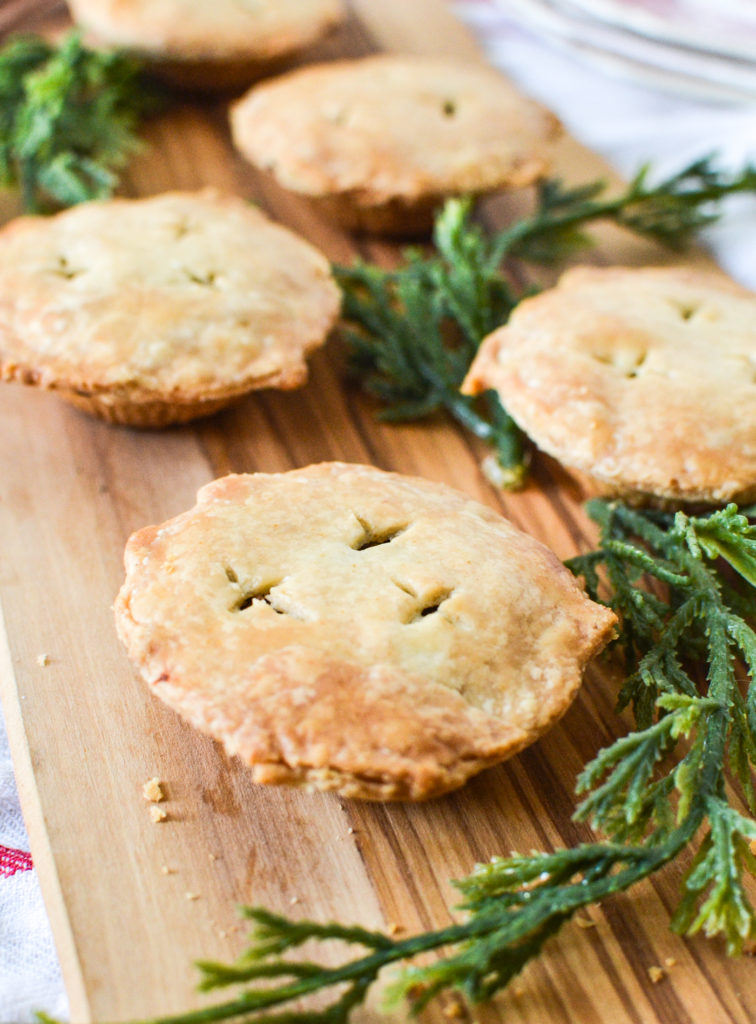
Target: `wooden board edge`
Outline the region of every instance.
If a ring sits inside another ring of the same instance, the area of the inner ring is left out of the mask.
[[[69,1004],[70,1019],[78,1024],[90,1024],[92,1018],[71,924],[67,910],[38,791],[35,782],[34,766],[24,727],[21,703],[23,696],[18,689],[11,651],[2,605],[0,603],[0,704],[5,718],[8,741],[20,802],[43,898],[56,948]]]

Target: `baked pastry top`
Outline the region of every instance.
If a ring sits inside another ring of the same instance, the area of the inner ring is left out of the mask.
[[[483,768],[503,760],[534,740],[564,712],[576,694],[584,665],[609,640],[616,619],[611,611],[590,601],[553,553],[486,507],[445,486],[360,465],[326,463],[280,474],[229,475],[202,488],[195,507],[160,526],[145,527],[130,538],[125,552],[126,578],[115,604],[117,629],[131,659],[156,695],[251,765],[256,782],[304,785],[369,799],[423,799],[451,790]]]
[[[253,164],[272,173],[282,187],[313,198],[335,201],[367,211],[398,201],[407,205],[461,193],[478,193],[529,184],[546,173],[549,166],[551,145],[559,129],[555,117],[537,104],[521,96],[501,74],[484,64],[415,56],[382,55],[305,67],[254,87],[231,110],[234,143]]]
[[[324,256],[292,232],[271,222],[249,203],[208,190],[200,193],[168,193],[138,201],[121,199],[83,204],[50,218],[21,217],[0,230],[0,376],[57,390],[63,397],[108,418],[147,426],[182,421],[204,414],[253,389],[264,387],[293,388],[306,378],[306,353],[323,343],[339,312],[340,295]]]
[[[511,415],[538,446],[568,466],[589,474],[603,489],[615,494],[682,502],[751,501],[756,495],[756,297],[721,274],[682,267],[658,268],[575,268],[564,274],[557,287],[519,304],[508,324],[485,339],[464,383],[468,394],[494,387]]]
[[[309,44],[344,16],[342,0],[175,0],[67,0],[76,21],[96,34],[100,41],[154,55],[186,60],[231,60],[249,57],[271,59]]]

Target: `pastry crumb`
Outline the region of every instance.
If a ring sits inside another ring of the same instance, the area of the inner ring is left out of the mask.
[[[295,905],[295,904],[299,903],[300,899],[298,896],[292,896],[289,901],[291,905]]]
[[[150,807],[150,814],[151,820],[155,823],[160,823],[166,821],[168,817],[167,811],[154,805]]]
[[[348,833],[349,835],[353,835],[356,834],[356,829],[353,827],[349,827],[348,829]]]
[[[461,1001],[457,999],[453,999],[442,1010],[444,1017],[451,1019],[461,1019],[465,1014],[465,1008]]]
[[[394,936],[403,931],[403,926],[395,922],[391,922],[388,926],[387,930],[390,935]]]
[[[159,803],[165,799],[165,794],[161,780],[157,777],[153,777],[143,784],[142,791],[143,797],[147,800],[153,803]]]
[[[662,981],[665,976],[665,972],[663,968],[659,966],[652,966],[647,969],[647,971],[649,978],[653,984],[657,984]]]
[[[596,923],[588,918],[578,917],[576,920],[576,925],[582,929],[590,929],[596,927]]]
[[[200,898],[200,894],[195,892],[187,891],[185,894],[185,898],[189,901],[195,901]]]
[[[50,664],[51,659],[49,654],[45,653],[40,653],[36,659],[38,666],[44,667]]]
[[[518,998],[522,997],[526,991],[522,985],[517,985],[513,990],[513,995]]]
[[[208,858],[211,862],[215,862],[219,859],[218,855],[217,855],[213,853],[209,853]]]
[[[175,873],[175,869],[172,868],[167,865],[161,865],[160,871],[162,875],[167,876]]]
[[[677,965],[677,960],[673,957],[667,957],[664,962],[666,968],[670,969]]]
[[[752,839],[749,845],[750,852],[755,856],[756,856],[756,839]]]

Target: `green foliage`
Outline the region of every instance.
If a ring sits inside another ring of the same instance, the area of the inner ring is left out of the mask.
[[[138,146],[136,132],[142,115],[157,102],[140,84],[138,64],[121,53],[88,50],[74,31],[56,46],[36,36],[14,36],[0,51],[0,187],[20,189],[25,210],[36,213],[110,195],[117,182],[117,173]]]
[[[538,209],[531,219],[522,221],[501,233],[495,251],[499,258],[508,256],[548,265],[558,263],[593,243],[584,228],[600,220],[605,220],[676,250],[684,249],[700,230],[718,219],[720,201],[730,194],[756,191],[756,166],[747,165],[737,174],[729,175],[717,169],[713,155],[695,161],[670,177],[652,183],[650,165],[644,165],[623,192],[607,198],[605,183],[598,182],[566,190],[560,182],[545,182],[540,189]]]
[[[684,882],[684,896],[673,920],[673,928],[689,933],[723,934],[730,952],[740,952],[745,941],[756,934],[756,917],[742,886],[743,871],[754,872],[756,861],[748,845],[756,838],[756,823],[729,805],[725,787],[728,764],[750,809],[755,810],[753,770],[756,763],[756,646],[753,562],[756,549],[756,529],[734,504],[703,517],[643,513],[622,505],[595,501],[587,507],[601,527],[601,550],[568,562],[573,571],[585,576],[591,596],[599,597],[598,563],[605,569],[613,591],[608,602],[623,619],[621,640],[628,677],[619,699],[633,704],[639,729],[602,751],[578,778],[578,792],[590,792],[578,809],[577,818],[589,819],[615,841],[661,846],[677,836],[687,836],[686,843],[704,826],[706,833]],[[654,768],[672,755],[673,766],[659,775]],[[649,602],[649,580],[662,585]],[[725,562],[739,575],[722,570]]]
[[[558,264],[592,243],[586,227],[607,220],[673,248],[683,248],[698,230],[718,217],[718,202],[732,193],[756,191],[756,167],[747,166],[732,177],[717,169],[711,157],[698,160],[671,177],[649,184],[650,170],[645,166],[621,194],[607,197],[603,181],[568,189],[556,180],[541,185],[536,212],[489,237],[473,219],[470,200],[449,200],[436,219],[433,251],[428,255],[411,248],[398,269],[387,270],[362,262],[335,270],[344,292],[344,316],[349,326],[346,333],[355,379],[384,405],[383,418],[394,421],[419,419],[443,409],[495,450],[492,477],[502,487],[517,488],[526,477],[526,446],[519,430],[492,390],[476,400],[460,394],[459,389],[483,337],[507,321],[516,304],[528,293],[506,274],[507,261],[518,260],[545,265]]]
[[[403,267],[394,272],[361,262],[350,268],[336,267],[336,274],[344,292],[343,317],[350,326],[344,333],[350,348],[352,371],[363,387],[385,404],[384,419],[394,421],[419,419],[443,409],[494,448],[504,485],[517,488],[524,479],[524,439],[492,390],[477,400],[461,394],[459,389],[482,337],[507,319],[518,298],[492,258],[491,241],[471,218],[471,200],[448,201],[436,221],[434,236],[437,254],[427,257],[417,250],[407,250]]]
[[[641,716],[637,729],[600,752],[579,777],[578,790],[586,794],[575,815],[605,833],[605,839],[551,852],[495,858],[456,884],[462,896],[460,923],[401,939],[356,927],[291,920],[256,907],[242,910],[255,925],[249,949],[234,964],[200,963],[203,991],[239,986],[235,997],[214,1007],[142,1024],[197,1024],[210,1021],[241,1020],[256,1024],[346,1024],[385,966],[402,963],[405,967],[390,991],[391,999],[409,998],[415,1013],[442,992],[455,989],[474,1004],[489,999],[510,981],[576,911],[628,889],[688,851],[693,854],[671,924],[680,933],[722,935],[731,954],[756,934],[756,916],[742,884],[745,873],[756,875],[756,823],[729,803],[725,786],[728,764],[752,803],[752,772],[756,764],[756,584],[752,578],[756,529],[734,505],[702,517],[639,511],[595,500],[587,509],[600,527],[600,548],[568,563],[598,599],[606,589],[606,602],[621,615],[623,628],[618,641],[631,676],[622,700],[631,700]],[[354,950],[339,966],[289,956],[311,940]],[[301,1009],[303,997],[327,993],[333,998],[323,1009]],[[417,958],[431,951],[443,952],[442,958],[418,965]]]

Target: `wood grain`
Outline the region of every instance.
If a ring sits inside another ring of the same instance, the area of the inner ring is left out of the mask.
[[[0,603],[4,626],[0,655],[0,686],[32,848],[60,953],[75,1023],[179,1012],[203,1003],[194,990],[193,957],[230,958],[245,940],[233,907],[252,901],[284,913],[413,931],[448,923],[455,898],[450,881],[496,853],[577,842],[591,834],[571,821],[574,778],[581,765],[624,727],[612,711],[616,682],[593,670],[576,704],[550,735],[509,763],[480,776],[458,793],[425,805],[378,806],[252,786],[246,770],[151,697],[133,676],[113,631],[111,604],[122,578],[122,550],[129,532],[188,508],[199,485],[230,471],[277,471],[329,459],[364,462],[449,483],[511,516],[513,521],[567,557],[592,538],[577,485],[550,459],[536,459],[532,484],[521,494],[501,496],[488,487],[478,468],[480,449],[447,422],[390,427],[375,420],[375,407],[345,380],[338,342],[313,358],[310,382],[298,394],[261,393],[207,422],[157,433],[112,428],[76,412],[49,395],[7,386],[0,409],[0,537]],[[591,912],[590,928],[571,924],[508,992],[460,1020],[529,1024],[685,1024],[746,1024],[754,1019],[754,961],[728,961],[718,943],[682,941],[666,929],[682,869],[678,867]],[[231,150],[223,102],[185,104],[149,125],[149,148],[132,164],[122,190],[133,195],[212,184],[254,199],[341,262],[352,260],[358,245],[254,173]],[[353,0],[350,23],[309,58],[365,53],[377,48],[478,57],[478,49],[441,0]],[[607,229],[595,258],[616,263],[666,258],[647,245]],[[558,170],[569,180],[584,181],[612,171],[569,138],[559,151]],[[153,825],[140,788],[154,774],[166,782],[168,821]],[[486,204],[484,215],[492,224],[511,214],[515,202],[506,198]],[[395,259],[391,246],[362,240],[358,250],[373,259]],[[647,969],[675,959],[663,983],[651,985]],[[448,1021],[443,1003],[426,1011],[427,1022]],[[358,1015],[362,1022],[379,1019],[374,1005]]]
[[[7,33],[18,30],[31,31],[43,26],[43,19],[49,18],[51,14],[56,12],[60,13],[63,7],[62,0],[6,0],[0,12],[0,33]]]

